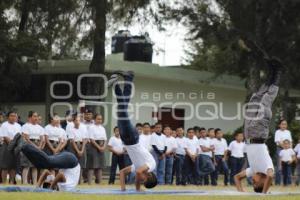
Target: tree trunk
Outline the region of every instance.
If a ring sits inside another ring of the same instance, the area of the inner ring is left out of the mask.
[[[94,25],[95,23],[94,42],[94,47],[92,60],[89,67],[89,70],[91,74],[104,74],[105,70],[105,42],[106,22],[107,4],[107,0],[92,0],[91,3],[93,15]],[[88,78],[87,83],[87,95],[91,96],[95,96],[100,95],[103,93],[104,89],[104,82],[102,79],[98,78]],[[98,101],[103,99],[96,98],[92,98],[92,100]],[[94,107],[89,108],[94,111],[96,111]]]
[[[55,6],[53,2],[52,1],[48,1],[47,4],[48,8],[47,25],[49,31],[46,36],[47,42],[46,49],[47,47],[47,54],[48,60],[52,60],[52,54],[53,36],[52,31],[50,31],[53,26],[53,22],[52,20],[54,16],[52,11],[54,6]],[[52,75],[47,75],[46,78],[46,83],[45,102],[45,122],[47,122],[49,121],[50,113],[50,108],[53,102],[53,100],[50,94],[50,87],[52,80]]]
[[[22,31],[22,33],[25,32],[28,19],[29,14],[30,0],[22,0],[21,7],[21,19],[19,25],[19,35]]]

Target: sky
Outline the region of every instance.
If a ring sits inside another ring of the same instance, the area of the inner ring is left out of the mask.
[[[185,57],[185,50],[184,52],[185,43],[184,38],[185,40],[186,29],[181,25],[169,25],[165,27],[167,31],[161,32],[157,30],[157,28],[152,25],[148,25],[144,26],[144,25],[135,24],[127,28],[121,27],[120,30],[126,29],[130,31],[132,35],[140,35],[146,32],[148,32],[151,39],[154,45],[153,47],[154,51],[153,56],[153,63],[159,64],[161,66],[176,66],[184,63]],[[110,54],[111,52],[110,43],[105,50]],[[110,38],[115,33],[108,32],[107,36]]]

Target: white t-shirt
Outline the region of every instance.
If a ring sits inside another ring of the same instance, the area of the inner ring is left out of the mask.
[[[22,126],[21,131],[21,132],[27,135],[29,135],[29,139],[32,139],[39,140],[41,136],[45,135],[45,131],[44,128],[37,124],[26,123]]]
[[[196,138],[196,141],[195,139],[191,139],[187,138],[186,141],[185,148],[190,154],[195,155],[198,153],[199,147],[199,142]]]
[[[21,133],[21,128],[20,124],[16,123],[14,123],[12,124],[6,121],[2,124],[0,132],[0,136],[4,137],[8,137],[9,139],[13,139],[14,137],[17,133]]]
[[[51,141],[55,141],[57,142],[63,139],[63,140],[66,139],[66,134],[64,130],[65,129],[63,129],[59,127],[51,126],[53,125],[49,124],[45,127],[45,135],[47,135],[49,140]]]
[[[220,139],[222,140],[219,140],[215,138],[212,142],[215,148],[214,153],[216,154],[214,155],[219,155],[223,156],[225,152],[226,151],[228,150],[228,146],[227,141],[223,138]]]
[[[125,145],[125,147],[130,158],[133,164],[131,170],[133,172],[145,165],[147,165],[149,169],[148,168],[148,172],[150,172],[154,171],[156,167],[156,163],[153,157],[149,151],[139,143],[138,144],[132,145]]]
[[[113,150],[119,152],[123,153],[124,151],[124,146],[120,137],[118,138],[114,136],[113,136],[109,139],[108,146],[111,146]]]
[[[270,157],[268,149],[266,145],[264,144],[249,144],[245,146],[246,150],[246,151],[249,164],[249,168],[246,169],[246,173],[247,177],[250,177],[257,173],[261,173],[266,174],[269,169],[273,169],[274,171],[274,168],[271,157]]]
[[[151,151],[152,148],[150,142],[151,144],[151,134],[145,135],[146,134],[141,134],[139,137],[139,143],[143,146],[149,151]]]
[[[87,129],[85,125],[81,123],[79,126],[79,128],[75,128],[74,126],[68,128],[70,129],[67,130],[67,134],[69,139],[73,139],[76,142],[81,142],[85,139],[88,139],[88,134]]]
[[[75,188],[78,184],[80,176],[80,167],[79,163],[76,167],[68,169],[60,169],[60,173],[61,171],[64,175],[66,180],[66,182],[59,182],[58,185],[60,191],[71,191],[75,189]]]
[[[176,154],[182,155],[186,155],[186,151],[185,150],[186,146],[186,142],[187,138],[183,137],[182,138],[178,137],[176,139],[177,145]]]
[[[151,136],[151,138],[150,142],[151,146],[154,145],[159,149],[157,150],[163,151],[165,149],[166,143],[166,139],[165,135],[161,134],[162,135],[159,135],[155,133],[154,132]]]
[[[81,122],[85,125],[86,125],[87,129],[89,130],[90,127],[94,124],[94,120],[88,121],[83,120],[85,121]]]
[[[106,131],[104,127],[101,125],[99,125],[93,124],[89,126],[88,130],[89,134],[89,138],[95,140],[105,140],[106,142],[107,138]]]
[[[74,127],[74,123],[72,120],[71,122],[67,121],[66,132],[68,133],[69,130],[73,127]],[[68,137],[68,134],[67,135]]]
[[[235,157],[236,158],[242,158],[244,157],[245,147],[245,143],[243,142],[238,143],[236,140],[234,141],[232,141],[229,146],[229,151],[231,151],[231,156]]]
[[[285,149],[281,150],[279,154],[281,161],[286,162],[292,161],[293,158],[291,157],[296,155],[293,149],[291,148],[287,149]]]
[[[210,157],[212,157],[212,153],[211,151],[209,152],[203,152],[201,148],[201,146],[208,148],[210,148],[212,144],[211,139],[207,137],[204,139],[205,138],[200,138],[199,141],[199,146],[201,151],[199,151],[199,154],[202,155],[206,155]]]
[[[285,130],[283,131],[280,129],[276,131],[275,134],[275,143],[279,143],[284,141],[285,140],[290,140],[288,141],[292,142],[291,132],[289,130]]]
[[[167,149],[167,153],[174,152],[176,152],[177,147],[177,143],[175,138],[171,136],[172,137],[166,137],[166,143]]]
[[[294,147],[294,151],[296,152],[297,155],[297,158],[300,158],[300,144],[297,144],[295,148]]]

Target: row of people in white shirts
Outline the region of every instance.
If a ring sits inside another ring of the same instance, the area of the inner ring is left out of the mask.
[[[163,151],[166,146],[167,148],[166,155],[173,153],[181,155],[186,155],[186,149],[192,154],[203,154],[212,157],[212,152],[205,152],[201,151],[200,145],[209,148],[214,147],[214,151],[213,151],[215,155],[223,155],[228,150],[230,151],[232,156],[239,158],[244,157],[245,147],[245,143],[243,142],[232,141],[228,147],[227,141],[223,137],[219,140],[215,138],[211,139],[208,137],[199,139],[194,135],[191,140],[187,137],[180,136],[176,138],[172,136],[158,135],[156,133],[152,133],[147,135],[143,134],[140,135],[139,142],[144,146],[150,151],[152,151],[152,145],[155,145],[159,150]],[[107,144],[110,146],[116,151],[122,153],[124,152],[124,147],[120,138],[118,137],[112,136]]]
[[[69,139],[73,139],[77,142],[81,142],[84,139],[107,140],[107,137],[105,129],[101,124],[95,125],[97,124],[92,124],[87,127],[84,123],[80,123],[79,127],[75,128],[73,123],[69,123],[67,127],[66,131],[58,125],[49,124],[44,128],[38,124],[34,124],[30,122],[26,123],[22,126],[16,122],[11,123],[7,121],[2,124],[0,128],[0,138],[3,140],[4,137],[8,137],[10,140],[14,138],[15,134],[19,133],[23,133],[28,135],[29,139],[34,140],[43,140],[46,135],[49,140],[58,142]]]

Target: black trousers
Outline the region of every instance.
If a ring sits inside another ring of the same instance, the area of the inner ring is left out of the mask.
[[[182,183],[183,181],[183,185],[188,184],[196,184],[196,176],[197,178],[196,166],[195,161],[194,163],[190,157],[186,155],[185,158],[184,162],[184,166],[183,173],[184,173]]]
[[[125,155],[120,155],[120,156],[113,153],[112,156],[112,160],[111,164],[110,173],[109,184],[114,184],[115,180],[116,173],[117,167],[118,166],[120,171],[122,169],[125,167],[124,156]]]

